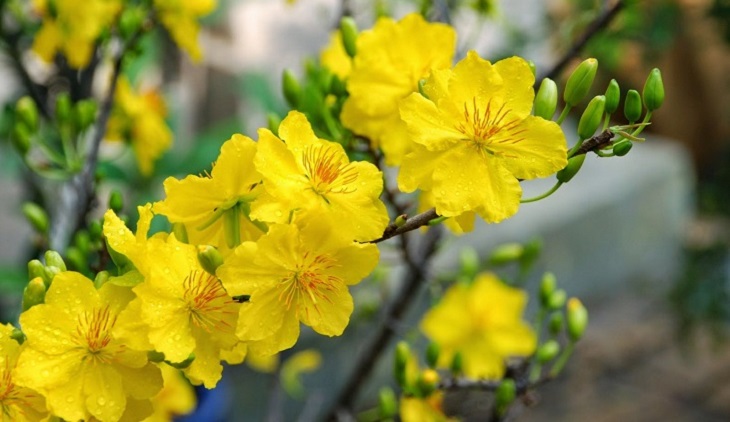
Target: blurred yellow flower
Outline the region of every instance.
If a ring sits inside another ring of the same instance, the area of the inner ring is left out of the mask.
[[[537,339],[531,327],[520,319],[528,297],[524,291],[508,286],[491,273],[484,273],[477,276],[471,285],[458,283],[449,288],[440,302],[425,315],[421,323],[421,329],[430,340],[438,344],[441,348],[440,363],[447,367],[457,351],[463,356],[463,371],[466,376],[475,378],[500,379],[504,375],[506,359],[513,356],[527,356],[534,352]]]
[[[401,103],[400,113],[416,146],[404,160],[398,179],[399,188],[406,193],[418,188],[432,192],[436,211],[440,215],[451,217],[473,210],[489,223],[498,222],[515,214],[518,208],[522,191],[518,180],[549,176],[567,165],[567,149],[564,134],[556,123],[530,115],[534,96],[534,77],[526,61],[516,57],[503,60],[493,65],[479,57],[474,51],[470,51],[465,59],[459,62],[453,70],[435,70],[423,87],[427,98],[416,92]]]
[[[329,43],[327,47],[320,52],[320,61],[323,66],[328,69],[339,78],[344,81],[348,78],[352,68],[352,59],[345,50],[342,38],[341,31],[336,30],[331,33]]]
[[[37,390],[45,396],[47,405],[51,413],[66,420],[87,420],[93,417],[103,422],[119,420],[128,407],[147,403],[163,386],[159,369],[147,360],[147,351],[133,350],[115,334],[125,324],[117,318],[134,296],[130,289],[107,283],[97,291],[92,281],[77,272],[63,272],[55,276],[42,304],[35,306],[20,315],[20,324],[27,338],[17,364],[15,375],[18,384]]]
[[[316,220],[328,226],[325,230],[335,233],[345,240],[369,241],[380,237],[389,221],[386,207],[379,198],[383,187],[382,173],[369,162],[351,162],[340,144],[317,138],[305,116],[301,112],[293,111],[281,123],[279,129],[280,140],[267,129],[259,129],[258,152],[254,160],[257,170],[263,175],[265,192],[252,206],[252,218],[273,223],[287,223],[291,220],[301,225],[306,225]]]
[[[231,350],[240,342],[235,334],[240,304],[234,301],[215,276],[208,273],[202,268],[197,258],[197,248],[193,245],[181,243],[172,235],[165,239],[154,237],[141,244],[114,213],[110,210],[105,214],[104,235],[116,251],[128,257],[144,277],[144,281],[132,288],[137,297],[120,316],[120,320],[128,321],[135,331],[124,331],[125,337],[146,336],[153,348],[165,355],[166,360],[175,363],[183,362],[194,353],[194,361],[183,371],[194,384],[203,384],[208,388],[213,388],[221,378],[222,367],[220,363],[222,350]],[[140,319],[147,328],[138,327]],[[141,215],[140,220],[146,220],[151,217]],[[151,213],[147,207],[144,213]]]
[[[145,176],[151,175],[156,160],[171,147],[173,136],[172,132],[165,122],[166,108],[164,100],[160,94],[154,91],[139,93],[135,92],[126,78],[120,78],[117,83],[114,106],[107,126],[106,141],[123,141],[131,144],[141,173]]]
[[[0,421],[36,422],[44,419],[47,415],[45,400],[41,395],[30,389],[16,384],[13,374],[22,346],[10,336],[15,328],[9,324],[0,324]]]
[[[32,49],[40,58],[47,62],[53,61],[55,54],[59,51],[65,56],[70,66],[77,69],[85,68],[90,61],[96,46],[99,37],[114,21],[121,8],[122,4],[121,0],[33,0],[34,7],[42,17],[42,25],[33,42]]]
[[[448,417],[444,414],[442,407],[443,401],[443,392],[439,391],[425,397],[411,397],[405,396],[400,399],[400,417],[403,422],[450,422],[457,421],[457,419]]]
[[[217,271],[227,291],[234,295],[250,295],[250,301],[242,304],[237,334],[243,341],[250,341],[248,349],[258,354],[272,354],[293,346],[299,335],[299,322],[309,325],[318,333],[329,336],[341,335],[348,323],[353,309],[353,302],[347,286],[356,284],[370,273],[378,262],[379,253],[376,245],[345,242],[332,235],[330,228],[314,222],[301,230],[294,225],[274,225],[256,242],[243,242]]]
[[[195,410],[197,404],[197,400],[194,389],[189,382],[185,379],[180,370],[165,364],[160,366],[164,382],[162,390],[152,399],[152,404],[154,409],[154,413],[142,422],[167,422],[172,421],[176,417],[188,414]]]
[[[356,133],[367,137],[377,146],[381,148],[389,165],[399,165],[406,153],[410,151],[412,142],[408,138],[405,127],[398,114],[398,102],[412,93],[418,91],[418,82],[429,75],[432,69],[451,68],[457,35],[451,26],[438,23],[428,23],[418,14],[410,14],[398,22],[388,18],[380,18],[371,30],[361,32],[357,40],[357,52],[347,86],[350,95],[344,104],[341,118],[344,125]]]
[[[264,223],[252,222],[249,216],[251,204],[263,190],[261,176],[256,170],[253,162],[257,144],[243,135],[235,134],[221,146],[221,152],[210,174],[203,176],[190,175],[181,181],[171,177],[165,180],[164,185],[167,198],[154,204],[154,211],[167,217],[172,223],[185,223],[190,243],[211,245],[217,247],[225,255],[242,241],[258,239],[266,229]]]
[[[192,60],[196,62],[202,60],[202,53],[198,41],[199,28],[198,19],[209,14],[216,8],[217,0],[153,0],[154,7],[157,12],[162,23],[178,46],[189,54]]]

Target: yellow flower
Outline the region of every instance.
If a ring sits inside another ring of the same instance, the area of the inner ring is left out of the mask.
[[[151,91],[139,94],[133,91],[127,79],[121,77],[118,82],[115,94],[115,103],[108,124],[107,132],[105,138],[110,141],[124,141],[131,144],[141,172],[145,176],[149,176],[154,168],[154,162],[167,150],[171,147],[173,135],[170,129],[165,122],[166,108],[164,100],[157,92]]]
[[[47,412],[44,398],[36,392],[28,388],[16,384],[13,374],[18,357],[23,347],[10,336],[15,328],[11,325],[0,324],[0,421],[15,421],[22,422],[39,421],[47,417]]]
[[[377,146],[381,148],[389,165],[399,165],[412,144],[408,137],[405,127],[398,114],[398,101],[417,91],[419,81],[427,77],[432,69],[442,69],[451,67],[456,41],[456,34],[453,28],[443,24],[426,22],[419,14],[410,14],[398,22],[388,18],[379,18],[372,30],[362,32],[357,39],[357,52],[347,86],[350,95],[344,104],[341,118],[344,125],[355,133],[366,136]]]
[[[203,58],[198,41],[199,26],[198,19],[212,12],[216,6],[216,0],[154,0],[153,4],[157,12],[162,23],[168,31],[173,40],[184,50],[188,53],[193,61],[199,61]]]
[[[334,30],[330,36],[330,41],[327,47],[320,52],[320,61],[322,65],[342,80],[346,80],[350,73],[352,68],[352,59],[345,50],[342,38],[341,30]]]
[[[233,295],[250,294],[250,301],[242,305],[237,333],[242,340],[252,342],[248,349],[258,354],[272,354],[293,346],[299,335],[299,322],[309,325],[318,333],[329,336],[341,335],[347,325],[353,309],[353,302],[347,286],[357,283],[372,271],[378,260],[378,250],[375,245],[341,241],[333,236],[325,227],[313,223],[301,230],[294,225],[274,225],[256,242],[243,242],[217,271],[226,289]]]
[[[479,275],[471,285],[457,283],[448,290],[440,302],[425,315],[421,323],[421,329],[430,339],[441,347],[440,363],[448,365],[457,351],[462,353],[464,374],[469,377],[493,379],[500,379],[505,373],[505,360],[512,356],[526,356],[531,354],[536,346],[536,336],[530,326],[520,319],[527,300],[526,292],[506,285],[491,273],[484,273]]]
[[[443,224],[453,233],[456,235],[462,235],[460,234],[471,232],[474,228],[476,213],[472,211],[467,211],[462,214],[446,219]],[[433,192],[429,191],[422,191],[419,197],[417,212],[422,213],[434,207],[434,203]],[[426,230],[427,226],[421,229]]]
[[[28,339],[18,360],[15,376],[18,383],[41,392],[46,398],[48,408],[55,415],[67,420],[88,420],[92,416],[101,421],[118,421],[128,405],[137,400],[145,401],[155,395],[163,385],[159,369],[147,360],[147,352],[130,349],[115,333],[123,324],[117,317],[134,296],[129,289],[107,283],[96,291],[92,281],[78,273],[64,272],[55,276],[45,298],[45,304],[37,305],[20,315],[20,324]]]
[[[55,54],[60,50],[67,59],[70,66],[77,69],[85,68],[90,61],[96,46],[96,42],[102,32],[113,23],[122,5],[119,0],[34,0],[35,9],[39,11],[43,19],[42,25],[33,42],[32,49],[40,58],[47,62],[53,61]]]
[[[400,417],[403,422],[445,422],[456,421],[457,419],[447,417],[442,410],[443,398],[443,392],[438,391],[426,397],[402,397],[400,401]]]
[[[385,206],[379,199],[383,187],[382,174],[371,162],[350,162],[341,144],[317,138],[303,113],[292,111],[282,122],[279,128],[279,134],[286,144],[266,129],[259,130],[258,153],[254,161],[257,169],[263,176],[267,195],[263,195],[253,205],[251,214],[255,219],[276,223],[288,223],[293,212],[293,221],[304,226],[315,220],[323,222],[346,240],[370,241],[381,236],[389,220]]]
[[[527,63],[522,59],[515,57],[503,60],[493,65],[482,59],[471,50],[465,59],[458,63],[453,70],[434,70],[424,87],[428,99],[417,93],[410,95],[400,106],[401,117],[408,127],[408,133],[418,145],[404,160],[398,179],[399,188],[406,193],[418,188],[432,192],[437,213],[444,216],[456,216],[468,211],[474,211],[488,222],[497,222],[516,214],[522,192],[518,179],[531,179],[555,173],[567,165],[567,151],[565,137],[556,123],[530,115],[534,94],[534,77]]]
[[[154,237],[140,243],[113,211],[109,210],[105,215],[104,233],[108,241],[116,251],[128,257],[144,277],[144,281],[132,288],[137,297],[120,316],[120,320],[127,321],[135,331],[128,330],[123,333],[127,338],[145,336],[153,348],[165,355],[166,360],[176,363],[184,361],[192,354],[196,357],[184,371],[193,384],[203,384],[208,388],[213,388],[221,377],[222,367],[220,363],[222,350],[233,349],[239,341],[235,334],[240,305],[231,298],[216,277],[205,272],[197,260],[197,247],[179,242],[173,235],[165,239]],[[139,327],[139,320],[147,327]],[[148,218],[142,215],[141,220]]]
[[[190,243],[195,244],[207,244],[215,246],[225,254],[236,246],[243,240],[257,240],[265,230],[265,226],[258,222],[252,222],[249,216],[251,202],[257,198],[263,189],[261,185],[262,176],[255,170],[253,162],[257,144],[248,137],[236,134],[223,144],[220,155],[212,170],[210,175],[202,176],[191,175],[182,180],[167,178],[164,183],[166,199],[153,205],[155,212],[166,216],[172,223],[185,223]]]
[[[170,366],[165,364],[160,366],[164,382],[163,388],[152,400],[154,411],[152,415],[144,420],[144,422],[165,422],[173,420],[175,417],[185,415],[191,413],[196,407],[197,401],[194,389],[190,384],[183,376],[179,370]]]

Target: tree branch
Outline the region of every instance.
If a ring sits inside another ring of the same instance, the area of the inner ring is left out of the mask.
[[[439,217],[434,208],[409,218],[408,218],[404,224],[399,226],[393,223],[387,226],[382,236],[381,237],[370,242],[371,243],[378,243],[399,235],[401,235],[407,232],[415,230],[423,226],[428,225],[431,220]]]

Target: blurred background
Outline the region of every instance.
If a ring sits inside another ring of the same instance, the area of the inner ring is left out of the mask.
[[[730,37],[730,0],[648,0],[628,2],[616,18],[586,45],[579,58],[597,57],[600,68],[593,95],[602,93],[611,77],[618,80],[623,92],[631,88],[640,90],[650,68],[661,68],[667,97],[646,133],[647,140],[621,159],[589,157],[580,174],[570,184],[539,204],[524,204],[516,217],[498,226],[478,225],[474,234],[443,241],[434,272],[447,274],[457,268],[461,247],[471,246],[484,258],[496,244],[539,238],[544,246],[531,287],[545,269],[555,273],[563,289],[583,299],[591,314],[591,326],[564,375],[539,390],[533,399],[537,407],[524,409],[518,420],[605,420],[722,421],[730,419],[730,345],[726,342],[730,320]],[[255,129],[266,126],[267,113],[286,114],[280,83],[284,68],[303,75],[306,60],[315,60],[344,13],[353,14],[361,29],[370,27],[378,14],[388,13],[398,18],[431,2],[396,0],[219,0],[218,9],[205,19],[200,39],[204,53],[203,63],[193,64],[162,35],[147,38],[147,52],[130,71],[141,85],[161,86],[168,104],[169,122],[175,133],[175,147],[162,158],[151,177],[143,178],[132,167],[133,156],[106,148],[101,168],[109,178],[107,189],[124,186],[127,205],[160,200],[162,179],[205,171],[216,158],[221,144],[237,131],[256,138]],[[554,65],[593,20],[614,3],[594,0],[465,0],[433,2],[458,30],[459,58],[472,48],[491,61],[517,54],[535,62],[539,76]],[[36,256],[33,231],[21,215],[20,203],[33,198],[22,163],[5,139],[0,140],[0,300],[0,320],[11,321],[18,315],[21,291],[27,280],[25,263]],[[387,281],[356,288],[356,312],[344,337],[325,340],[305,333],[296,350],[315,347],[326,357],[320,370],[303,378],[308,398],[288,398],[280,410],[285,420],[313,420],[326,405],[332,386],[342,381],[354,355],[368,334],[368,323],[378,316],[377,307],[392,291]],[[270,375],[241,366],[228,369],[217,399],[226,421],[264,420]],[[11,104],[21,93],[13,70],[0,58],[0,104]],[[363,406],[374,404],[375,387],[389,382],[391,359],[385,357],[369,392],[361,397]],[[434,288],[425,290],[402,333],[411,335]],[[525,197],[545,191],[552,181],[525,182]],[[563,80],[579,59],[574,60],[557,79]],[[398,276],[398,266],[389,266],[387,273]],[[466,399],[479,403],[478,393]]]

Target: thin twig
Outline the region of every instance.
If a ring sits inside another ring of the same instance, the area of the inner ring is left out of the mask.
[[[545,77],[555,79],[562,71],[572,59],[576,57],[585,46],[591,38],[611,23],[618,13],[625,5],[624,0],[617,0],[614,4],[603,11],[586,29],[571,47],[553,67],[547,72],[536,79],[536,87]]]
[[[439,217],[434,208],[409,218],[408,218],[404,224],[399,226],[392,222],[385,230],[381,237],[370,242],[371,243],[378,243],[399,235],[401,235],[407,232],[412,231],[424,226],[428,225],[431,220]]]

